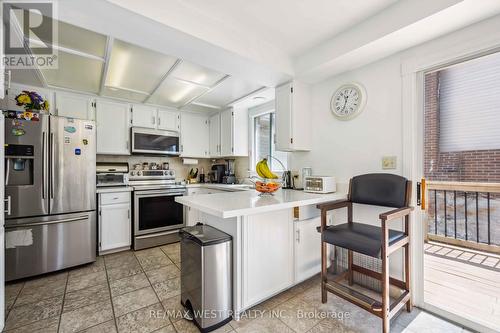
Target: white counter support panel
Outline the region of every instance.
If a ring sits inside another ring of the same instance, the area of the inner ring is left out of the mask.
[[[291,287],[304,279],[319,272],[319,256],[309,253],[296,253],[299,248],[307,251],[320,251],[319,239],[315,229],[319,219],[318,215],[312,218],[306,217],[309,222],[301,224],[301,237],[295,237],[299,220],[294,218],[294,207],[307,207],[308,216],[318,203],[346,198],[346,193],[325,194],[313,194],[292,190],[280,190],[273,196],[260,196],[254,191],[247,191],[227,193],[204,194],[195,196],[177,197],[176,201],[201,212],[201,222],[213,226],[233,236],[233,304],[234,316],[237,321],[241,312]]]

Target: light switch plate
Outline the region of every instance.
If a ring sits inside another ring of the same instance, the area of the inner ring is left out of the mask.
[[[395,156],[383,156],[382,159],[382,169],[386,170],[389,169],[396,169],[397,165],[397,157]]]

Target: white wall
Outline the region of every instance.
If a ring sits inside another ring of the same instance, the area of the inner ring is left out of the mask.
[[[340,182],[346,182],[354,175],[370,172],[384,172],[381,168],[381,158],[385,155],[397,156],[397,169],[388,171],[402,175],[403,134],[402,129],[402,72],[429,63],[444,65],[448,62],[456,61],[461,58],[474,56],[474,53],[500,49],[500,15],[491,18],[378,61],[359,68],[330,78],[311,87],[312,97],[311,113],[313,128],[312,151],[305,153],[292,153],[291,166],[294,171],[306,166],[312,166],[314,174],[335,175]],[[358,117],[346,122],[337,120],[330,112],[329,103],[334,91],[344,83],[355,81],[365,86],[367,93],[367,103],[365,109]]]
[[[390,172],[402,175],[403,143],[402,102],[402,72],[425,63],[444,64],[475,53],[500,48],[500,15],[489,19],[365,66],[330,78],[311,87],[312,99],[311,112],[313,131],[311,152],[297,152],[291,154],[291,170],[298,170],[305,166],[313,167],[313,174],[336,176],[339,183],[347,183],[351,177],[359,174],[377,172]],[[367,90],[367,103],[365,109],[359,116],[349,121],[338,121],[330,112],[330,100],[335,90],[344,84],[353,81],[362,84]],[[354,220],[371,224],[378,224],[378,213],[388,209],[380,207],[358,206],[354,207]],[[381,170],[381,158],[386,155],[397,156],[397,168],[393,170]],[[391,263],[391,275],[401,276],[402,255],[398,254]],[[342,211],[333,217],[337,223],[346,219]],[[401,223],[397,222],[393,225],[401,228]]]
[[[310,152],[292,154],[292,169],[297,170],[305,166],[312,166],[313,174],[332,175],[336,176],[339,182],[347,182],[353,175],[372,172],[382,172],[381,165],[381,159],[383,155],[397,156],[398,162],[397,169],[390,172],[401,174],[400,160],[402,155],[401,130],[401,89],[400,60],[398,56],[394,56],[350,72],[329,79],[312,87],[312,123],[313,129],[312,148]],[[349,121],[338,121],[332,114],[330,110],[330,100],[334,91],[344,83],[353,81],[361,83],[366,89],[368,99],[364,111],[357,117]]]

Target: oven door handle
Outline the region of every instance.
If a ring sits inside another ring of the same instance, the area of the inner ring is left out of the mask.
[[[150,197],[159,195],[166,196],[182,196],[186,194],[186,192],[184,191],[180,192],[178,191],[174,192],[166,191],[145,191],[142,193],[135,192],[136,197],[140,198],[141,197]]]

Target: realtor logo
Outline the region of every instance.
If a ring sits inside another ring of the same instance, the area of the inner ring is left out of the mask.
[[[57,44],[57,22],[54,18],[55,10],[53,1],[4,1],[2,5],[2,16],[4,23],[4,27],[2,35],[5,53],[2,60],[6,68],[13,69],[25,69],[29,68],[48,69],[57,69],[57,49],[53,46]]]

